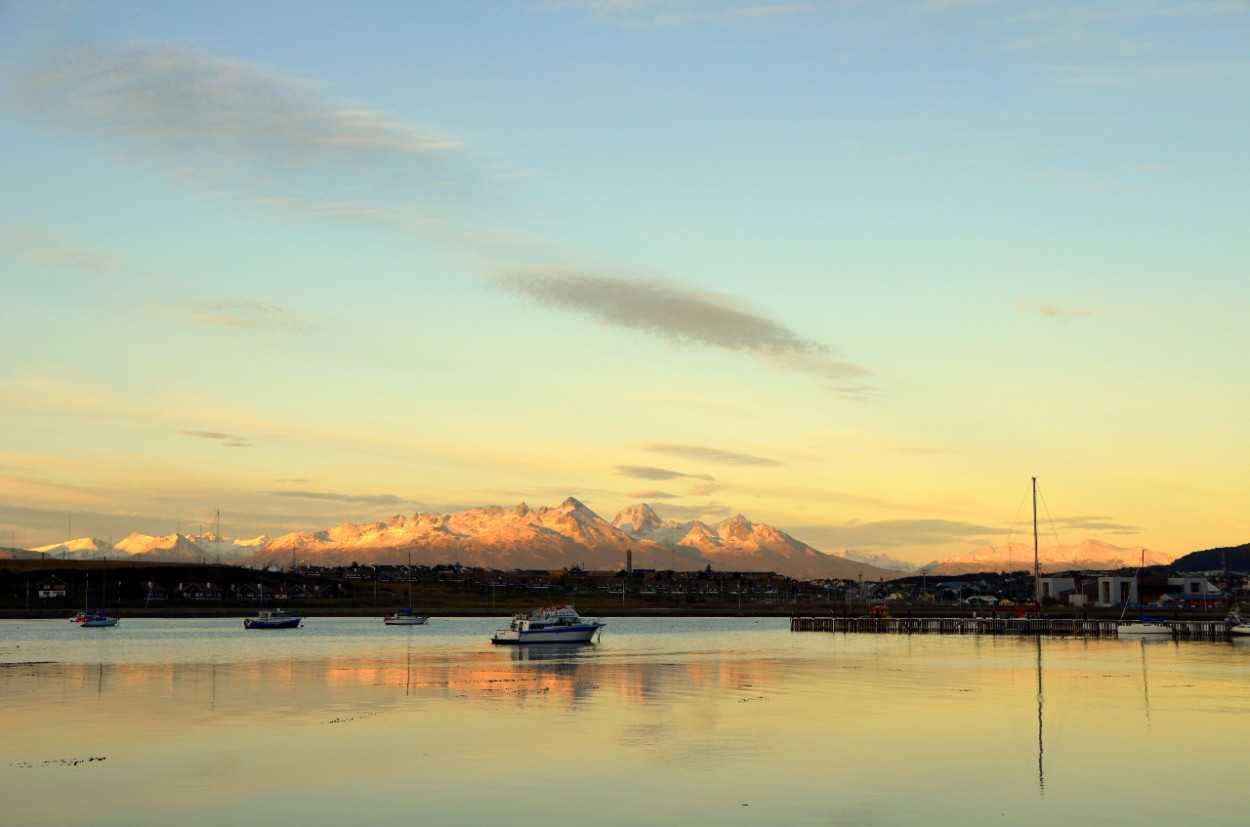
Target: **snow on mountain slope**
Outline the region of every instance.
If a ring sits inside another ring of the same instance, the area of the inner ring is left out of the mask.
[[[215,561],[262,565],[288,565],[292,559],[313,565],[403,564],[410,555],[415,564],[459,563],[482,568],[556,570],[577,565],[590,570],[621,570],[631,558],[635,568],[689,570],[772,571],[795,578],[891,579],[918,568],[890,558],[844,550],[828,555],[771,526],[753,522],[740,514],[718,523],[664,520],[646,503],[625,507],[610,523],[572,496],[556,507],[490,506],[444,514],[420,513],[360,524],[345,523],[328,529],[242,539],[215,536],[211,531],[197,536],[132,534],[114,546],[95,538],[85,538],[34,550],[69,559],[97,559],[102,556],[160,561]],[[1112,569],[1137,566],[1143,548],[1122,548],[1089,539],[1081,544],[1042,549],[1043,570]],[[1032,548],[1018,542],[998,547],[984,547],[963,555],[929,563],[928,573],[947,574],[1032,568]],[[1170,563],[1168,556],[1146,549],[1146,564]]]

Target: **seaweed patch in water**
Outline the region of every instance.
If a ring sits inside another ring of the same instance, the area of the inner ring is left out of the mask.
[[[73,758],[51,759],[37,763],[25,762],[21,762],[10,765],[21,769],[30,768],[56,766],[63,766],[67,767],[96,762],[101,762],[107,759],[103,756],[93,756],[85,758]]]

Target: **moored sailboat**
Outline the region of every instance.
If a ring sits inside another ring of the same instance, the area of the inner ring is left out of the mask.
[[[1140,575],[1141,569],[1144,565],[1144,549],[1142,549],[1139,566],[1135,574],[1135,583],[1137,594],[1137,603],[1139,607],[1139,618],[1135,620],[1125,620],[1124,616],[1128,606],[1128,601],[1125,602],[1120,621],[1117,626],[1117,634],[1132,637],[1148,635],[1152,636],[1159,635],[1174,636],[1175,631],[1165,619],[1148,617],[1140,613],[1141,602]]]
[[[385,625],[398,626],[404,626],[425,625],[429,619],[427,615],[416,614],[412,606],[412,583],[411,560],[411,549],[408,553],[408,564],[406,573],[408,585],[408,607],[399,609],[389,615],[384,616],[383,620]]]
[[[84,610],[70,619],[84,628],[114,627],[118,625],[118,618],[109,616],[105,609],[95,610],[89,609],[89,571],[86,576]],[[102,604],[107,605],[106,595],[107,578],[102,576]]]

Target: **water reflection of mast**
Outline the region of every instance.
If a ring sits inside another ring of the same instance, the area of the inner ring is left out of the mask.
[[[1142,673],[1143,681],[1143,689],[1145,709],[1145,713],[1148,725],[1150,721],[1150,707],[1148,685],[1146,663],[1146,641],[1143,637],[1139,642],[1141,646]]]
[[[407,667],[405,685],[405,692],[406,696],[412,697],[412,682],[411,678],[412,660],[412,631],[410,626],[408,631],[407,652]]]
[[[1042,648],[1041,637],[1039,634],[1036,638],[1037,650],[1037,685],[1038,751],[1039,794],[1044,795],[1043,732],[1043,682],[1042,659]]]

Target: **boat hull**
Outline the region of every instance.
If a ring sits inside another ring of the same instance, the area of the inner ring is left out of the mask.
[[[1142,621],[1144,622],[1126,622],[1117,626],[1117,634],[1125,636],[1171,636],[1175,634],[1171,626],[1165,623]]]
[[[245,618],[244,625],[246,629],[283,629],[298,628],[302,621],[302,617],[290,617],[292,618],[273,619]]]
[[[1250,636],[1250,624],[1240,624],[1229,627],[1229,635],[1240,636]]]
[[[497,631],[491,639],[493,644],[503,645],[550,644],[567,644],[590,643],[604,624],[587,624],[563,628],[531,631],[518,631],[510,629]]]
[[[384,616],[384,625],[401,626],[426,625],[429,616],[415,614],[411,609],[399,609],[393,615]]]
[[[409,626],[424,625],[428,622],[428,617],[408,617],[400,616],[398,617],[384,617],[384,624],[391,626]]]
[[[85,628],[90,627],[94,628],[101,627],[113,627],[118,625],[118,618],[103,616],[93,616],[77,621],[80,626]]]

